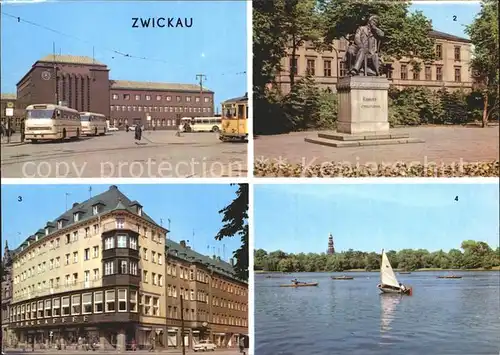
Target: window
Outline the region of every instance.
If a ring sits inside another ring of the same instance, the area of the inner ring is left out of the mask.
[[[76,232],[73,232],[73,235],[72,242],[74,242],[78,241],[78,231],[74,231]]]
[[[152,273],[152,281],[153,285],[157,285],[157,275],[156,273]]]
[[[140,95],[135,95],[135,99],[136,101],[140,100]]]
[[[148,272],[145,270],[143,270],[143,282],[147,283],[148,281]]]
[[[69,296],[67,297],[63,297],[62,300],[62,316],[66,316],[70,315],[70,298]]]
[[[71,242],[70,235],[71,234],[66,234],[65,236],[65,240],[66,244],[69,244]]]
[[[94,205],[96,206],[93,206],[93,215],[97,215],[98,213],[98,205]]]
[[[79,220],[79,213],[74,213],[73,218],[74,216],[73,220],[74,222],[78,222]]]
[[[88,238],[90,235],[90,227],[85,227],[84,232],[85,234],[84,238]]]
[[[156,95],[156,99],[157,101],[161,101],[162,97],[161,95]]]
[[[125,222],[124,219],[120,218],[117,218],[116,221],[116,225],[117,229],[123,229],[124,227]]]
[[[148,260],[148,250],[145,248],[143,248],[143,254],[144,260]]]
[[[127,290],[123,289],[119,289],[118,292],[118,311],[121,312],[126,312],[127,310]]]
[[[460,46],[455,46],[454,49],[454,60],[456,61],[460,61],[461,59]]]
[[[151,301],[152,297],[150,296],[144,296],[145,300],[144,301],[144,314],[147,315],[151,315]]]
[[[331,65],[331,60],[324,60],[324,76],[326,77],[330,77],[332,76]]]
[[[425,69],[425,80],[432,80],[431,69],[431,67],[430,66],[426,66]]]
[[[137,312],[137,291],[131,291],[133,290],[129,291],[130,295],[130,312]]]
[[[76,285],[78,281],[78,273],[74,273],[73,276],[73,285]]]
[[[163,286],[163,277],[162,275],[158,275],[158,284],[159,286]]]
[[[105,292],[106,311],[107,312],[114,312],[115,310],[115,290],[108,290],[106,291]]]
[[[153,297],[153,314],[154,316],[158,316],[160,315],[159,298],[155,297]]]
[[[114,248],[115,244],[114,243],[114,237],[107,237],[105,240],[105,250],[111,249]]]
[[[176,96],[176,100],[177,102],[181,102],[181,96]],[[197,98],[197,103],[199,100],[199,98]]]
[[[92,295],[91,293],[87,293],[82,295],[82,302],[83,310],[82,314],[88,314],[92,313]]]
[[[94,292],[94,313],[102,313],[103,311],[103,295],[102,291],[98,291],[100,292]]]
[[[113,100],[118,100],[118,94],[113,94],[112,97]]]
[[[90,248],[86,248],[84,251],[84,261],[88,261],[90,258]]]
[[[123,97],[124,100],[130,100],[130,95],[128,94],[124,94]]]
[[[51,300],[45,300],[45,317],[51,317],[52,315],[52,304]]]
[[[306,70],[308,75],[315,76],[315,60],[313,59],[307,59],[307,66]]]
[[[107,261],[109,262],[105,262],[105,270],[104,275],[110,275],[114,274],[114,267],[113,261]]]
[[[49,269],[53,269],[54,265],[54,259],[50,259],[49,264]]]
[[[81,311],[80,300],[80,295],[72,295],[71,298],[71,315],[79,315]]]
[[[65,257],[65,265],[69,265],[70,261],[70,254],[66,254]]]
[[[436,57],[438,60],[442,60],[442,46],[441,44],[437,44],[436,47]]]
[[[78,263],[78,252],[73,252],[73,261],[74,263]]]
[[[137,239],[134,237],[129,237],[129,248],[136,250],[137,250]]]
[[[31,303],[31,319],[36,319],[36,303]]]
[[[294,73],[296,76],[298,73],[298,59],[296,58],[289,58],[289,71]]]
[[[158,254],[158,264],[161,265],[162,265],[162,254]]]
[[[93,249],[93,257],[96,258],[99,256],[99,246],[94,246]]]
[[[54,298],[52,301],[52,313],[53,317],[57,317],[60,316],[60,298]]]
[[[123,235],[119,235],[118,237],[117,235],[117,247],[120,248],[126,248],[127,246],[127,236]]]
[[[420,72],[419,72],[414,69],[412,70],[413,76],[413,80],[419,80],[420,78]]]
[[[121,260],[120,265],[120,273],[123,274],[128,274],[128,261],[124,260]]]
[[[55,241],[55,248],[58,248],[60,245],[60,238],[57,238]]]
[[[441,66],[437,66],[439,67],[436,67],[436,80],[438,81],[442,81],[443,79],[442,71],[442,67]]]
[[[339,63],[340,78],[341,77],[345,77],[347,72],[345,67],[345,63],[343,61]]]
[[[132,275],[136,275],[137,277],[138,271],[138,266],[136,262],[130,262],[130,274]]]
[[[98,280],[99,278],[99,269],[93,269],[93,280]]]
[[[457,67],[454,70],[454,78],[455,82],[461,82],[461,68]]]
[[[401,78],[402,80],[406,80],[408,77],[408,70],[407,65],[403,64],[401,64]]]
[[[150,95],[146,95],[146,100],[149,101],[151,100],[151,96]]]
[[[152,263],[156,263],[156,252],[152,251],[151,250],[151,255]]]
[[[37,311],[37,316],[39,319],[43,318],[43,301],[39,301],[37,307],[38,313]]]
[[[63,225],[63,224],[62,220],[59,220],[58,223],[58,229],[62,229]]]

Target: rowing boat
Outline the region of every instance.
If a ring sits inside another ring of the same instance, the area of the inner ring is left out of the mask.
[[[348,276],[344,276],[346,275],[338,277],[331,276],[331,279],[336,280],[352,280],[355,278]]]
[[[283,284],[279,286],[281,287],[303,287],[314,286],[318,286],[318,285],[317,281],[316,283],[307,283],[289,284]]]
[[[463,277],[461,276],[454,275],[451,275],[447,276],[439,276],[436,278],[443,279],[460,279]]]

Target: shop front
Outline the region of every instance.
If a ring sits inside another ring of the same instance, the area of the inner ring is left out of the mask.
[[[168,328],[167,329],[167,346],[170,348],[177,348],[178,344],[177,337],[178,339],[178,333],[179,329],[174,327],[170,327]]]

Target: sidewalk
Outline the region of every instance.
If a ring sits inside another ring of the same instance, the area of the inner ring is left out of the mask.
[[[0,143],[3,146],[14,146],[26,144],[23,142],[21,142],[21,136],[22,135],[14,133],[10,138],[10,143],[9,141],[9,137],[4,136],[4,137],[1,138]]]

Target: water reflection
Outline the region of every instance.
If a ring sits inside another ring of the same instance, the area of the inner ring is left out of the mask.
[[[396,309],[398,305],[401,301],[402,296],[398,294],[386,294],[382,293],[380,296],[381,313],[380,322],[380,333],[382,339],[390,339],[391,337],[390,330],[391,332],[392,327],[390,326],[392,322],[396,317]]]

